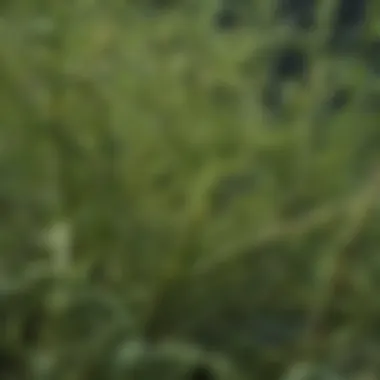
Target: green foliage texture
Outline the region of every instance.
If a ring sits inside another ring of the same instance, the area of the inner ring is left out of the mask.
[[[294,35],[291,30],[271,24],[271,0],[258,2],[254,22],[228,33],[217,32],[211,21],[218,2],[209,0],[162,2],[163,11],[147,1],[93,0],[13,0],[0,3],[0,378],[6,380],[205,379],[314,379],[379,377],[380,353],[380,226],[379,109],[372,105],[380,95],[380,82],[361,55],[337,55],[324,49],[327,27],[327,10],[334,1],[321,1],[321,26],[311,33]],[[277,115],[263,108],[261,97],[276,51],[289,42],[304,47],[311,68],[306,83],[287,83],[284,108]],[[331,115],[321,106],[330,93],[343,86],[354,94],[350,103]],[[366,39],[378,37],[377,2],[373,1],[365,32]]]

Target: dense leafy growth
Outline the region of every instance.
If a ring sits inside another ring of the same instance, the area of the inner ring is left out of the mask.
[[[375,0],[270,0],[260,1],[80,0],[72,1],[14,0],[1,2],[0,17],[0,379],[8,380],[122,380],[323,379],[380,375],[380,299],[377,293],[380,289],[380,129],[379,2]]]

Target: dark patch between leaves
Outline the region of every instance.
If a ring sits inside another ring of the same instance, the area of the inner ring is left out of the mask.
[[[199,365],[190,371],[189,375],[187,377],[188,380],[216,380],[216,377],[212,370],[207,366],[205,365]]]

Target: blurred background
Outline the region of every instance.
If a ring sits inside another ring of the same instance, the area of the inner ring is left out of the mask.
[[[380,375],[380,159],[380,0],[68,0],[2,0],[0,6],[0,378],[6,380],[195,380],[282,379],[286,380],[377,379]]]

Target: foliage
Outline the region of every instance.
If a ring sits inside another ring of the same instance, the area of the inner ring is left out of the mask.
[[[318,368],[320,379],[375,372],[379,347],[380,210],[377,195],[380,188],[378,109],[379,80],[363,52],[334,54],[326,45],[324,18],[312,33],[296,33],[290,28],[271,23],[267,7],[257,7],[255,22],[224,34],[211,23],[219,5],[211,1],[69,1],[15,0],[1,4],[0,31],[0,208],[0,374],[2,379],[199,379],[277,379],[288,372],[291,380],[308,367]],[[272,70],[279,51],[287,46],[301,47],[307,56],[308,74],[279,86]],[[267,89],[284,94],[281,106],[270,110],[261,102]],[[330,97],[342,89],[350,94],[349,101],[334,111]],[[367,41],[376,38],[376,16],[368,20]]]

